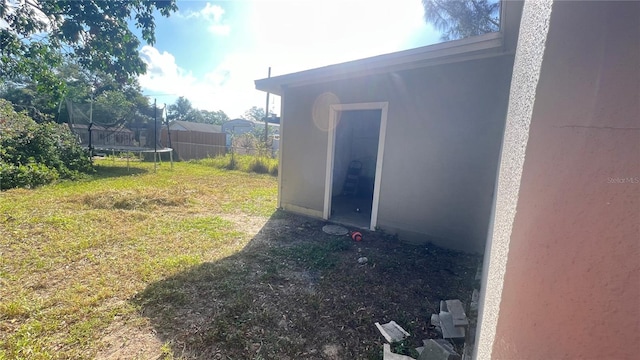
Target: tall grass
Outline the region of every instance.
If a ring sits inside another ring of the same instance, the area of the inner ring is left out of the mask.
[[[263,174],[269,174],[273,176],[278,176],[278,159],[264,156],[231,154],[227,154],[223,156],[198,160],[194,160],[191,162],[207,166],[211,166],[215,168],[229,170],[236,170],[244,172],[249,172]]]

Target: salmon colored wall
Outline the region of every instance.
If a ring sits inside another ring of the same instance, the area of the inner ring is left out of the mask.
[[[515,218],[510,242],[498,319],[491,359],[640,359],[640,2],[556,2],[552,8],[548,36],[535,99]]]

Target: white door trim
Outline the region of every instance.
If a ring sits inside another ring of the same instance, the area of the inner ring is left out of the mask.
[[[374,185],[374,190],[371,214],[370,230],[375,230],[377,223],[379,204],[380,185],[381,179],[387,120],[388,106],[388,102],[373,102],[369,103],[335,104],[330,106],[327,155],[323,217],[327,221],[330,217],[333,180],[333,170],[335,150],[335,134],[339,112],[343,111],[358,110],[381,110],[380,128]]]

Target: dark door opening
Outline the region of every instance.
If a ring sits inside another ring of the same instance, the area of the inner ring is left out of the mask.
[[[381,121],[381,110],[350,110],[338,112],[337,124],[335,132],[335,143],[333,169],[333,176],[330,220],[363,228],[370,228],[372,208]]]

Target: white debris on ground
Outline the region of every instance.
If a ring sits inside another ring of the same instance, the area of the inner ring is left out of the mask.
[[[454,326],[459,327],[464,327],[470,325],[468,320],[461,301],[456,299],[454,300],[446,300],[445,303],[449,313],[451,313],[453,318],[453,322]]]
[[[389,321],[391,322],[382,325],[378,322],[375,323],[376,326],[385,339],[390,343],[395,342],[401,341],[411,335],[407,332],[399,325],[394,321]]]
[[[452,345],[449,341],[442,339],[428,339],[423,341],[424,346],[417,348],[416,349],[420,355],[417,360],[461,360],[460,355],[456,353]]]
[[[431,317],[431,322],[442,334],[444,339],[459,340],[464,341],[466,334],[466,330],[469,324],[461,302],[457,300],[449,300],[441,301],[439,314],[433,314]]]
[[[443,339],[427,339],[423,340],[424,345],[415,349],[420,354],[417,360],[459,360],[463,358],[458,354],[450,341],[459,342],[464,342],[468,334],[470,322],[465,312],[464,307],[461,301],[457,299],[440,301],[440,310],[438,314],[432,314],[430,321],[437,331],[442,334]],[[375,323],[376,326],[388,343],[399,342],[411,335],[394,321],[385,324]],[[383,360],[406,360],[413,359],[412,357],[405,355],[393,353],[389,344],[383,344]],[[478,293],[475,289],[471,300],[477,304],[478,298]],[[470,354],[467,349],[469,344],[465,344],[465,360]]]

